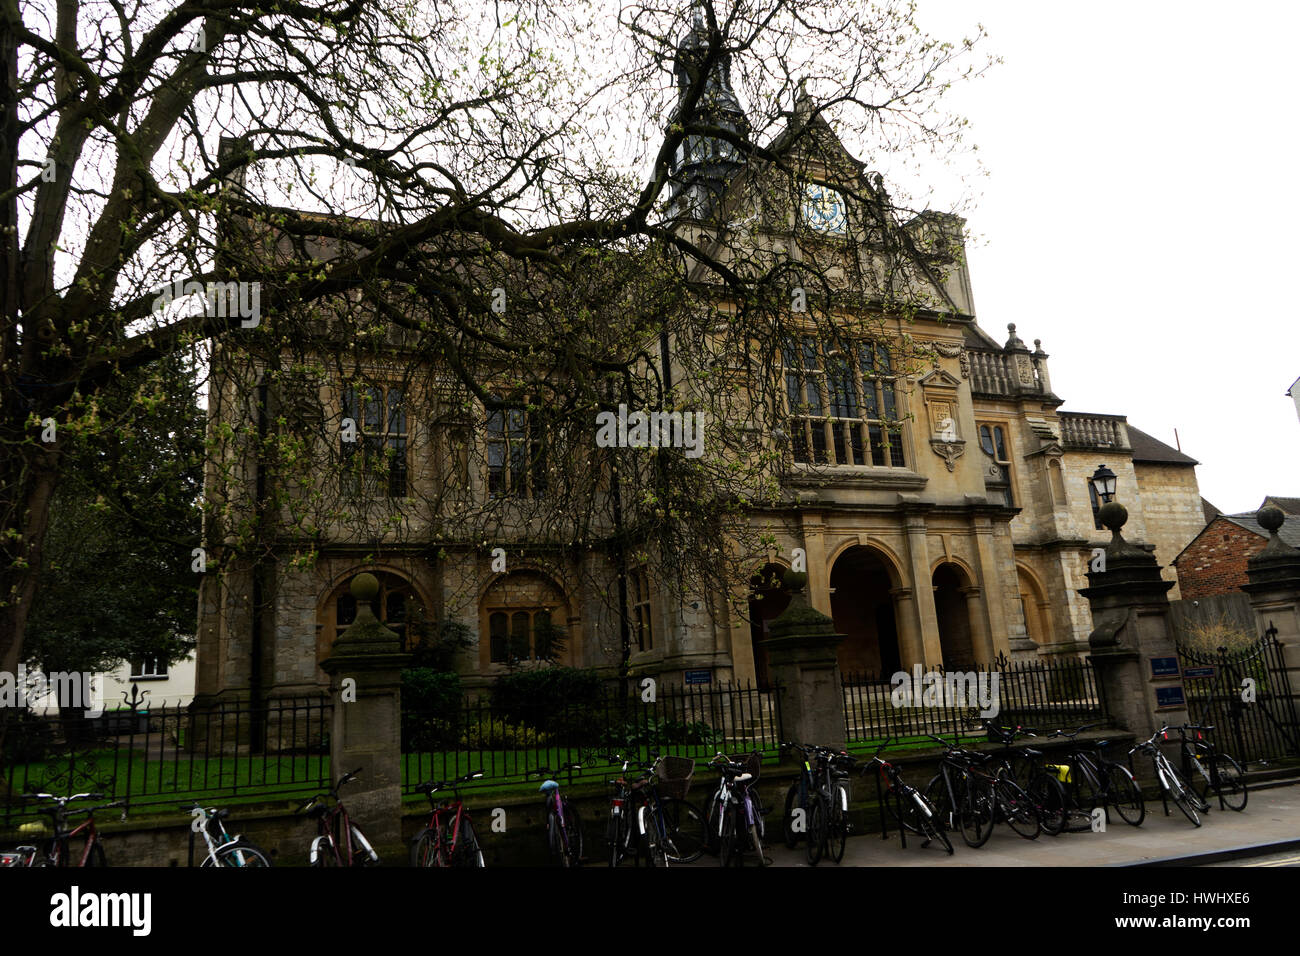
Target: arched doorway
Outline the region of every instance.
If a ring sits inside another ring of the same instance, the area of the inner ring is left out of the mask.
[[[831,571],[831,606],[835,630],[847,636],[839,647],[839,665],[843,673],[869,673],[886,678],[902,668],[892,590],[896,583],[888,565],[878,551],[862,546],[853,546],[837,557]]]
[[[967,594],[970,583],[966,574],[960,566],[950,563],[942,563],[933,571],[932,580],[944,669],[950,670],[972,670],[976,667]]]
[[[379,581],[380,589],[375,599],[371,601],[371,611],[384,624],[399,635],[405,651],[418,643],[432,623],[424,603],[410,582],[394,572],[371,571]],[[358,605],[350,590],[354,574],[349,574],[331,592],[318,612],[316,650],[318,663],[329,655],[333,642],[344,629],[355,621]],[[329,677],[318,669],[318,676],[327,683]]]
[[[788,608],[791,596],[783,584],[784,566],[770,562],[751,578],[748,612],[756,682],[759,687],[768,687],[770,682],[767,650],[760,643],[770,636],[770,623]]]

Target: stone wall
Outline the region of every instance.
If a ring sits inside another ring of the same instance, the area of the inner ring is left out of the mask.
[[[1155,556],[1161,567],[1162,577],[1176,584],[1170,594],[1171,601],[1181,597],[1177,572],[1171,562],[1206,527],[1194,466],[1137,462],[1135,466],[1138,493],[1146,523],[1146,542],[1155,545]]]

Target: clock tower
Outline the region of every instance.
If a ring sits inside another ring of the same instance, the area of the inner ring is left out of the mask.
[[[749,123],[732,88],[730,69],[732,56],[725,49],[725,39],[718,31],[711,31],[703,5],[709,0],[693,0],[691,28],[677,45],[674,68],[678,89],[678,103],[669,120],[670,124],[684,122],[686,134],[669,163],[672,218],[702,220],[711,216],[726,185],[744,165],[744,155],[734,142],[697,131],[703,128],[725,129],[746,140],[750,132]],[[690,119],[682,120],[696,84],[702,76],[702,86]]]

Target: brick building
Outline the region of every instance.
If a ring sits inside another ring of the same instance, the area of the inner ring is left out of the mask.
[[[1291,516],[1300,514],[1300,498],[1268,496],[1256,511],[1230,515],[1217,515],[1174,559],[1182,599],[1193,599],[1236,592],[1249,581],[1246,574],[1248,560],[1264,548],[1269,538],[1268,532],[1256,521],[1257,512],[1269,504],[1278,507]],[[1288,521],[1278,533],[1285,543],[1300,547],[1300,525]]]

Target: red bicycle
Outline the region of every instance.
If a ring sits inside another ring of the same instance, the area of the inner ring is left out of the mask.
[[[360,772],[359,768],[342,777],[328,794],[317,794],[300,806],[296,812],[304,812],[317,820],[319,835],[313,840],[310,851],[310,865],[318,867],[353,867],[378,865],[380,858],[358,826],[350,820],[338,791],[346,784],[356,778]],[[326,804],[332,798],[333,806]]]
[[[67,805],[74,801],[88,799],[103,799],[103,793],[84,793],[67,796],[57,796],[46,793],[22,794],[24,798],[51,801],[51,806],[40,808],[40,812],[51,816],[54,830],[43,855],[36,846],[22,846],[13,851],[0,854],[0,867],[64,867],[68,866],[89,867],[107,866],[105,855],[95,826],[94,813],[99,810],[123,806],[123,800],[85,809],[69,809]],[[87,819],[76,827],[69,829],[67,820],[72,813],[87,813]],[[68,841],[84,837],[85,842],[78,852],[74,852]]]
[[[433,810],[428,826],[413,841],[411,853],[412,867],[485,867],[484,857],[469,814],[461,799],[458,788],[460,784],[483,777],[483,771],[476,771],[451,781],[429,782],[415,788],[427,796]],[[452,800],[435,801],[434,794],[448,788],[452,789]]]

